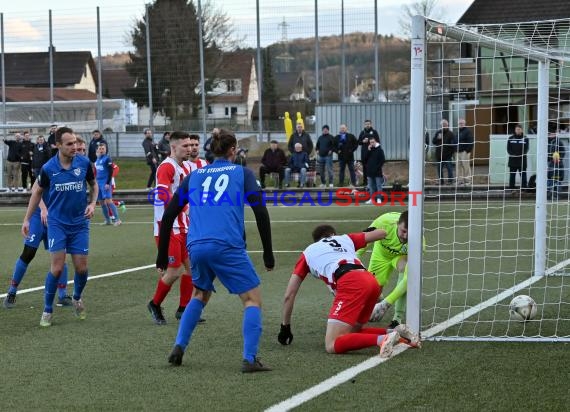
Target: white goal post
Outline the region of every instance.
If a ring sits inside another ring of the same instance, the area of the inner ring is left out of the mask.
[[[428,340],[570,341],[570,202],[567,195],[570,166],[570,20],[462,27],[453,26],[416,16],[412,18],[411,61],[409,190],[424,193],[417,205],[409,207],[407,323]],[[518,294],[530,295],[539,306],[535,319],[522,323],[509,319],[508,302]],[[443,143],[436,152],[438,130],[442,119],[447,119],[455,140]],[[459,119],[463,120],[474,139],[472,152],[457,140]],[[523,128],[523,137],[513,136],[516,124]],[[445,159],[446,146],[450,146],[453,156]],[[509,152],[518,148],[525,153],[524,157]],[[423,252],[421,239],[425,236],[427,247]],[[428,112],[430,107],[438,107],[437,112]]]

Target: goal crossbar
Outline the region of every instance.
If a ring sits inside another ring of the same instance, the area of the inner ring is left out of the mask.
[[[562,61],[570,63],[570,52],[558,49],[545,51],[535,46],[529,47],[513,38],[510,42],[505,39],[499,39],[480,33],[475,32],[465,27],[452,26],[448,24],[425,18],[426,24],[426,31],[430,33],[448,37],[460,41],[476,43],[480,46],[488,47],[502,52],[522,55],[536,61],[545,62],[555,60]]]

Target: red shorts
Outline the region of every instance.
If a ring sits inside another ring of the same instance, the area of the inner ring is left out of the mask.
[[[188,258],[188,251],[186,245],[187,233],[175,234],[171,233],[169,242],[168,255],[168,267],[175,268],[179,268]],[[158,247],[159,241],[159,237],[155,235],[155,240]]]
[[[342,276],[337,283],[336,295],[329,313],[328,319],[341,321],[352,326],[358,323],[362,325],[368,323],[370,316],[377,301],[381,293],[382,288],[370,272],[361,270],[355,270],[347,273]]]

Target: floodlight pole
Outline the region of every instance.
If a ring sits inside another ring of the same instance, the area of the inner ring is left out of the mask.
[[[199,41],[200,64],[201,92],[202,118],[202,124],[204,141],[208,140],[207,139],[207,127],[206,116],[207,110],[205,98],[206,91],[205,88],[205,71],[204,67],[205,63],[204,53],[203,36],[203,20],[202,11],[201,0],[198,0],[198,19]]]
[[[413,16],[412,21],[411,58],[411,84],[410,107],[410,141],[408,201],[408,270],[407,293],[407,310],[406,323],[416,332],[420,332],[421,319],[422,261],[423,237],[423,194],[424,172],[424,143],[425,101],[425,56],[426,52],[425,29],[425,21],[423,16]]]
[[[146,4],[145,25],[146,42],[147,64],[147,89],[149,104],[149,127],[153,133],[154,132],[153,127],[153,106],[152,83],[151,60],[150,35],[150,27],[149,29],[150,21],[150,17],[149,12],[150,4]]]

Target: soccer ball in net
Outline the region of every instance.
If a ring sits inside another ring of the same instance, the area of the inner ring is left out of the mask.
[[[537,307],[536,303],[530,296],[524,295],[518,295],[512,299],[509,305],[510,318],[517,321],[524,322],[533,319],[536,315],[537,311]]]

